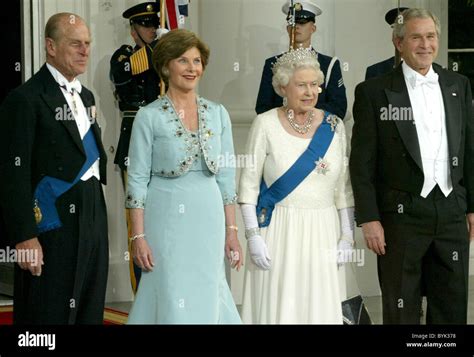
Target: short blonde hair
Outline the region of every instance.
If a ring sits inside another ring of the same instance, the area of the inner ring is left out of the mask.
[[[153,65],[156,71],[165,82],[168,82],[169,73],[163,69],[167,68],[170,61],[179,57],[188,50],[192,48],[197,48],[200,53],[202,66],[203,66],[203,71],[208,64],[210,53],[209,47],[202,41],[199,38],[195,33],[184,29],[175,29],[162,36],[153,50],[152,59]]]

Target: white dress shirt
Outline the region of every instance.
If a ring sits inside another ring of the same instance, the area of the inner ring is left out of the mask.
[[[82,140],[91,126],[91,119],[85,107],[79,94],[82,90],[82,86],[76,78],[70,82],[54,67],[47,62],[47,66],[53,77],[58,83],[68,104],[79,131]],[[81,178],[82,181],[86,181],[94,176],[100,181],[99,164],[99,158],[94,163],[84,174]],[[68,120],[67,113],[61,112],[64,117],[63,120]]]
[[[420,195],[425,199],[437,184],[445,196],[447,197],[453,189],[450,171],[450,163],[448,149],[448,143],[446,129],[446,119],[442,93],[438,81],[438,76],[431,66],[425,77],[411,68],[404,61],[402,65],[403,72],[407,86],[412,109],[413,120],[415,120],[417,136],[419,143],[424,175],[424,183]]]

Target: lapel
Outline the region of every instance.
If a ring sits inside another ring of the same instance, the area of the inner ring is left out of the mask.
[[[393,110],[398,110],[402,113],[408,113],[412,116],[411,104],[409,98],[408,91],[403,74],[401,63],[390,75],[392,82],[390,87],[385,89],[385,92],[388,100],[389,112]],[[398,130],[404,144],[407,150],[420,169],[423,171],[423,167],[422,162],[419,143],[415,124],[411,116],[410,120],[393,120]]]
[[[97,115],[94,101],[93,97],[89,91],[83,86],[80,95],[82,101],[91,124],[91,128],[93,132],[97,144],[100,150],[102,148],[101,143],[102,142],[101,137],[100,128],[96,120]]]
[[[43,85],[45,90],[41,95],[47,106],[51,109],[54,114],[54,119],[60,122],[66,129],[70,135],[73,141],[81,152],[85,154],[81,138],[75,120],[71,120],[72,114],[65,98],[58,84],[53,77],[45,63],[38,73],[38,77]]]
[[[461,124],[462,116],[460,110],[459,100],[460,92],[457,83],[450,80],[447,75],[449,73],[440,66],[436,64],[433,64],[433,69],[439,76],[439,82],[442,94],[445,113],[445,119],[448,143],[449,157],[454,158],[458,153],[461,140],[462,122]]]

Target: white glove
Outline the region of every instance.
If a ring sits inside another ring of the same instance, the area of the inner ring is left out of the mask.
[[[339,209],[338,211],[341,229],[341,236],[344,236],[353,238],[354,232],[354,207],[346,207],[348,208]]]
[[[338,267],[342,266],[343,264],[351,261],[353,255],[354,233],[354,207],[346,207],[348,208],[339,209],[338,212],[340,221],[341,229],[341,237],[344,237],[344,239],[341,238],[338,243],[337,254],[337,261]]]
[[[261,269],[266,270],[270,269],[270,259],[268,251],[267,246],[263,239],[259,234],[255,234],[248,238],[247,242],[252,261]],[[241,204],[240,206],[244,223],[245,228],[246,230],[258,228],[258,224],[256,212],[256,206],[252,204]]]
[[[270,264],[271,259],[270,259],[267,246],[263,239],[260,235],[254,235],[249,237],[247,241],[248,246],[251,257],[255,265],[261,269],[265,270],[269,270],[271,265]]]
[[[169,32],[169,30],[165,28],[159,28],[156,30],[157,38],[158,39],[159,39],[164,35]]]
[[[351,261],[353,254],[353,244],[349,242],[350,241],[344,239],[340,239],[338,243],[337,254],[337,261],[338,267],[342,266],[343,264]]]

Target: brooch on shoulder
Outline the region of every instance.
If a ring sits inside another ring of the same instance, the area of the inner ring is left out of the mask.
[[[334,131],[336,128],[338,124],[338,120],[336,116],[334,115],[330,115],[326,118],[326,122],[331,125],[331,131]]]

